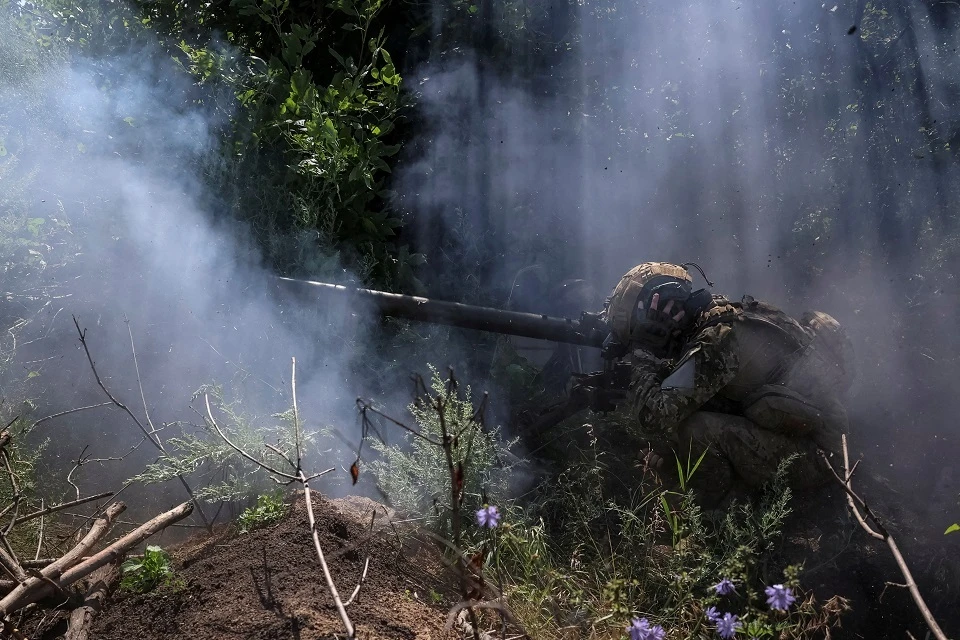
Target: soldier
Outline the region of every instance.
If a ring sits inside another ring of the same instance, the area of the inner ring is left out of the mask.
[[[603,311],[612,337],[634,365],[630,394],[638,438],[662,433],[677,443],[684,459],[689,451],[694,461],[705,448],[709,452],[694,477],[705,504],[718,502],[737,479],[753,488],[772,478],[781,460],[793,454],[799,456],[790,469],[793,482],[800,488],[818,485],[827,477],[816,449],[836,450],[847,421],[841,398],[852,382],[852,347],[838,321],[823,312],[807,312],[799,323],[771,305],[746,297],[738,303],[702,290],[692,291],[692,278],[684,266],[665,263],[642,263],[624,275]]]

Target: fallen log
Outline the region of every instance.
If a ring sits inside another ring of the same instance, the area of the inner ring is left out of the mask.
[[[193,502],[186,502],[154,518],[116,541],[97,553],[72,566],[60,560],[41,571],[41,575],[32,577],[0,600],[0,617],[5,617],[25,606],[38,601],[81,580],[103,566],[121,559],[133,547],[173,523],[188,517],[193,511]],[[89,547],[82,543],[66,554],[71,556],[71,562],[75,562],[89,551]],[[110,507],[97,521],[105,520],[112,514],[111,521],[125,508],[120,502]],[[81,546],[85,546],[81,553],[76,553]],[[89,532],[83,541],[92,536]],[[121,509],[115,510],[118,505]]]
[[[78,544],[60,558],[19,584],[0,601],[0,617],[5,617],[22,607],[45,597],[57,588],[61,589],[72,582],[58,583],[64,572],[89,552],[92,547],[108,533],[116,517],[127,508],[123,503],[119,502],[109,506],[104,514],[98,517],[88,532]]]
[[[61,584],[69,585],[86,576],[106,564],[124,556],[129,550],[148,538],[172,524],[188,517],[194,509],[193,501],[189,501],[159,515],[66,572],[61,579]]]
[[[97,614],[101,611],[110,592],[115,584],[119,581],[121,574],[120,567],[121,559],[119,558],[91,573],[87,580],[88,586],[82,605],[72,611],[68,623],[68,628],[62,640],[91,640],[91,623]]]

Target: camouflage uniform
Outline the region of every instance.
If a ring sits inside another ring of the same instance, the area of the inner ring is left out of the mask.
[[[821,312],[807,313],[799,323],[774,307],[746,298],[737,304],[716,295],[711,302],[682,333],[676,358],[659,359],[643,348],[632,352],[634,367],[631,389],[633,416],[637,417],[635,436],[663,435],[674,441],[684,459],[689,451],[695,460],[705,448],[716,454],[706,456],[695,477],[707,503],[724,495],[736,478],[754,488],[772,478],[781,460],[793,454],[799,455],[790,472],[796,487],[815,486],[827,479],[816,449],[835,450],[846,427],[846,415],[839,397],[849,384],[850,345],[836,321]]]

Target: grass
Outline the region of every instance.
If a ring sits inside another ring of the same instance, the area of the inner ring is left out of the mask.
[[[666,639],[719,637],[715,614],[729,614],[725,620],[747,638],[814,638],[837,622],[848,606],[841,597],[820,603],[802,590],[802,567],[778,565],[775,553],[792,496],[786,481],[790,459],[783,461],[776,477],[755,500],[736,502],[723,513],[703,514],[689,485],[701,460],[677,460],[679,484],[648,470],[638,486],[614,493],[608,480],[619,472],[607,466],[603,452],[588,448],[580,452],[580,459],[546,481],[524,502],[508,499],[510,445],[480,423],[465,420],[475,412],[468,395],[448,404],[455,412],[444,419],[464,429],[460,436],[474,443],[464,450],[464,494],[479,504],[495,504],[503,516],[496,528],[481,528],[472,518],[461,540],[463,554],[480,561],[487,584],[501,595],[519,626],[532,637],[547,640],[572,638],[623,639],[630,623],[662,627]],[[443,500],[446,485],[444,450],[411,435],[395,445],[373,444],[381,457],[370,466],[386,496],[403,512],[434,522],[441,533],[450,507]],[[421,403],[410,406],[415,428],[430,435],[436,431],[438,418]],[[775,583],[797,597],[785,611],[772,610],[764,590]],[[500,627],[499,615],[491,609],[478,612],[485,626]],[[732,581],[737,591],[722,595],[714,588],[723,578]],[[450,395],[434,370],[432,393]],[[644,640],[660,637],[638,630],[633,633]]]

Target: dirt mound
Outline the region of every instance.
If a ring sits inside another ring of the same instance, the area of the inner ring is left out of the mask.
[[[94,625],[93,636],[105,640],[141,640],[251,638],[266,640],[295,638],[305,640],[343,636],[343,629],[314,551],[301,492],[286,518],[275,526],[238,537],[224,531],[218,536],[193,539],[173,551],[179,582],[146,595],[117,596]],[[367,553],[370,557],[369,573],[357,599],[347,610],[361,638],[442,639],[457,637],[443,630],[447,610],[422,601],[425,593],[443,593],[441,564],[425,550],[416,551],[403,546],[387,524],[383,508],[379,508],[373,535],[369,528],[371,511],[376,502],[355,499],[329,501],[313,493],[319,537],[342,598],[349,598],[361,575]]]

